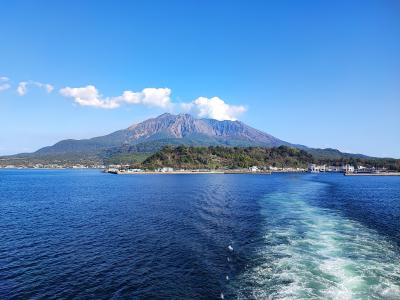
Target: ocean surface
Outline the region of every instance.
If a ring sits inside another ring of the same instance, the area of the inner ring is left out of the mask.
[[[104,174],[97,170],[0,170],[0,299],[272,299],[400,299],[400,177],[348,177],[338,174],[207,175],[128,175],[124,176]]]

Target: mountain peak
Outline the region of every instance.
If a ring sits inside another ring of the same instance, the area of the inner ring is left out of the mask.
[[[164,113],[154,118],[155,119],[161,118],[175,116],[172,114],[167,112],[165,113]]]
[[[126,143],[132,144],[149,140],[175,138],[182,139],[186,138],[197,139],[201,136],[208,140],[218,140],[217,144],[221,143],[227,145],[248,145],[271,146],[287,145],[289,144],[276,138],[268,134],[255,129],[239,121],[234,121],[226,120],[222,121],[206,118],[196,118],[189,114],[183,113],[175,115],[170,113],[165,113],[153,118],[149,119],[134,125],[128,128],[127,139]]]
[[[189,118],[196,119],[191,114],[185,113],[174,114],[170,113],[166,112],[168,113],[164,113],[154,118],[155,119],[159,119],[171,117],[174,118]]]
[[[290,144],[274,137],[266,133],[255,129],[239,121],[234,121],[226,120],[222,121],[206,118],[196,118],[188,113],[183,113],[175,115],[170,113],[164,113],[158,116],[133,125],[128,128],[107,135],[85,140],[67,140],[59,142],[53,146],[40,149],[37,153],[44,154],[71,153],[82,153],[86,152],[97,153],[108,149],[129,146],[134,146],[152,143],[158,145],[177,144],[181,144],[203,146],[217,145],[226,146],[260,146],[271,147]]]

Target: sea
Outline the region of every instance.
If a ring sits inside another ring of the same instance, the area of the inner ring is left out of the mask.
[[[2,169],[0,173],[0,299],[349,299],[400,299],[400,177],[346,176],[339,174],[281,174],[263,175],[241,174],[152,175],[119,175],[105,174],[98,170],[24,170]]]

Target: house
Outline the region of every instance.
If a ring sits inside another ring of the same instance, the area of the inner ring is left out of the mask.
[[[164,168],[160,168],[155,171],[165,173],[169,172],[173,172],[174,170],[173,168],[169,167],[162,167]]]
[[[308,172],[315,173],[321,172],[325,172],[326,170],[326,166],[324,165],[309,164],[308,167]]]
[[[316,164],[308,164],[308,172],[313,172],[311,173],[319,172],[319,169],[318,169]]]
[[[347,164],[342,167],[343,172],[348,173],[353,173],[354,171],[354,166]]]
[[[355,171],[358,173],[376,173],[380,171],[378,170],[374,167],[368,167],[362,166],[358,166],[357,170]]]
[[[126,172],[129,173],[136,173],[143,172],[143,170],[141,169],[135,168],[131,168],[133,169],[127,169]]]
[[[248,169],[252,172],[256,172],[259,171],[258,167],[257,166],[253,166]]]
[[[328,166],[326,170],[328,172],[340,172],[342,171],[342,167],[340,166]]]

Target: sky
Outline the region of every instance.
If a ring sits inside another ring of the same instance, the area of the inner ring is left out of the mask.
[[[239,120],[288,142],[375,156],[400,158],[400,2],[395,0],[305,1],[193,1],[16,1],[3,1],[0,11],[0,155],[33,151],[66,138],[87,138],[106,134],[165,112],[190,113],[199,117]]]

